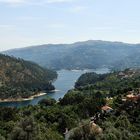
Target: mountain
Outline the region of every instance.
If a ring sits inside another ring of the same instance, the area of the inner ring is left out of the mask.
[[[28,97],[34,94],[39,91],[44,90],[50,90],[54,89],[54,87],[51,83],[57,76],[56,72],[43,68],[36,64],[22,59],[16,59],[16,58],[0,54],[0,98],[2,99],[9,98],[13,98]]]
[[[134,57],[131,59],[131,56],[135,56],[135,54],[140,54],[140,44],[130,44],[119,42],[114,42],[95,40],[87,40],[89,41],[82,42],[78,42],[71,44],[50,44],[44,45],[34,46],[18,49],[9,50],[2,53],[9,55],[22,58],[28,60],[33,61],[41,65],[42,66],[47,67],[53,69],[82,69],[89,68],[91,69],[104,67],[113,68],[111,67],[116,68],[116,66],[120,68],[122,64],[121,63],[125,64],[125,58],[129,61],[127,66],[125,67],[130,67],[132,63],[136,63],[138,67],[140,65],[138,61],[140,57],[137,55],[138,59],[134,59],[136,58]]]
[[[140,54],[139,50],[136,52],[135,52],[121,60],[121,61],[116,62],[116,64],[114,64],[114,69],[118,69],[121,70],[119,69],[123,70],[127,68],[139,68],[140,66],[140,60],[139,62],[140,58]]]

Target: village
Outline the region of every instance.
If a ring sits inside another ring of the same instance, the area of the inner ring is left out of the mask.
[[[90,131],[95,133],[96,134],[102,134],[103,130],[98,124],[98,121],[99,123],[100,119],[105,120],[107,116],[109,116],[115,114],[116,110],[117,109],[114,109],[106,103],[106,105],[101,107],[101,110],[88,120],[87,120],[84,122],[79,124],[79,126],[82,130],[83,127],[89,127],[89,129]],[[123,105],[125,106],[125,104],[127,105],[126,108],[126,110],[130,108],[131,109],[135,107],[135,105],[139,103],[140,101],[140,88],[136,93],[134,90],[127,92],[128,93],[124,96],[123,96],[121,100]],[[66,140],[70,139],[69,138],[74,132],[77,128],[71,129],[73,130],[68,130],[68,129],[67,127],[65,133],[64,131],[65,139]],[[107,103],[109,100],[113,100],[113,98],[106,98]],[[131,104],[128,104],[129,103]]]

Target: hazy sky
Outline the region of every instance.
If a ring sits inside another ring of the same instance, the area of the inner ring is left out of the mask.
[[[140,43],[140,0],[0,0],[0,50],[4,50],[12,48],[23,47],[33,45],[52,43],[69,43],[77,41],[87,40],[92,39],[96,40],[100,40],[121,41],[135,43]]]

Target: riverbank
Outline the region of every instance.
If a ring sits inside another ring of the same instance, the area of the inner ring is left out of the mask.
[[[21,98],[13,99],[15,98],[4,99],[0,99],[0,103],[9,102],[18,102],[27,101],[34,100],[32,99],[48,94],[46,93],[40,93],[33,95],[27,98]]]
[[[62,71],[57,71],[58,75],[58,76],[57,80],[52,84],[55,86],[55,90],[53,91],[47,91],[47,94],[42,96],[40,95],[41,96],[37,96],[37,94],[35,98],[30,97],[30,98],[19,99],[17,100],[14,99],[6,101],[2,101],[2,103],[0,100],[0,107],[8,107],[6,106],[15,107],[21,107],[31,105],[37,105],[39,101],[43,99],[44,98],[52,98],[56,100],[57,101],[61,98],[63,98],[69,89],[73,88],[76,80],[83,74],[86,72],[82,70],[77,72],[73,71],[65,70],[60,70]],[[98,71],[96,70],[90,70],[93,71],[97,71],[95,72],[101,74],[106,73],[106,70],[104,69],[99,69]]]

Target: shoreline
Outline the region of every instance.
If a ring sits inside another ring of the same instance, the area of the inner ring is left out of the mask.
[[[42,96],[48,94],[46,93],[40,93],[33,95],[27,98],[21,98],[13,99],[15,98],[7,99],[2,99],[4,100],[0,99],[0,103],[12,102],[16,102],[29,101],[33,100],[34,98]]]

